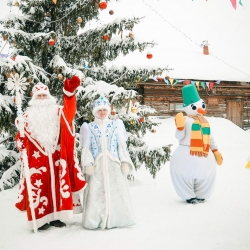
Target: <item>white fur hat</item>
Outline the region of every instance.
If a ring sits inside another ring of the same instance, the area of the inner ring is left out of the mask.
[[[110,114],[111,108],[110,109],[110,104],[107,98],[106,98],[102,96],[101,96],[96,100],[95,101],[93,105],[93,109],[92,112],[95,117],[97,116],[97,111],[101,109],[105,109],[109,112],[107,113]]]
[[[56,104],[56,98],[54,97],[50,94],[48,86],[42,83],[39,83],[35,85],[34,86],[32,89],[32,97],[28,104],[31,105],[33,105],[37,98],[37,95],[41,94],[45,94],[47,95],[47,99],[49,99],[53,102],[52,103]]]

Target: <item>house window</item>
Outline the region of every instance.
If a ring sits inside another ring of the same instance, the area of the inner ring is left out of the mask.
[[[183,103],[170,103],[170,111],[183,111]]]

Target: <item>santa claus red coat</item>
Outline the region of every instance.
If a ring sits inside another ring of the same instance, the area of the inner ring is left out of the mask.
[[[29,173],[30,178],[33,202],[37,228],[45,224],[55,220],[63,220],[68,219],[72,216],[73,212],[77,213],[81,212],[81,205],[77,195],[80,192],[86,187],[86,182],[81,172],[76,154],[75,143],[75,134],[73,121],[76,111],[76,99],[74,94],[74,90],[80,83],[79,78],[75,76],[70,80],[66,79],[64,86],[64,107],[57,106],[58,111],[55,118],[59,124],[53,146],[49,148],[43,147],[33,135],[29,128],[29,108],[23,115],[26,122],[24,133],[24,138],[20,138],[20,133],[17,134],[16,139],[17,146],[21,152],[21,157],[22,163],[18,197],[16,207],[22,211],[27,210],[28,223],[32,229],[32,213],[29,203],[28,193],[26,179],[24,171],[24,164],[22,154],[22,149],[26,148],[27,152]],[[47,86],[43,84],[36,84],[33,89],[33,95],[41,94],[45,94],[51,97]],[[39,117],[39,113],[36,115]]]

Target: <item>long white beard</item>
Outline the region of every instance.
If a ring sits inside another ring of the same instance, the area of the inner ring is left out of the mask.
[[[33,100],[26,112],[27,112],[28,116],[27,120],[28,124],[28,129],[30,132],[32,137],[38,141],[40,145],[48,151],[53,152],[55,147],[57,144],[57,140],[60,126],[58,112],[58,105],[56,105],[54,99],[45,99],[43,100],[37,99]]]

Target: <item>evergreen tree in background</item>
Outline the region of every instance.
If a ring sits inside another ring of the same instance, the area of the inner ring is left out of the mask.
[[[109,100],[112,106],[111,120],[119,118],[123,120],[129,136],[128,147],[133,161],[137,170],[144,163],[154,178],[162,164],[169,160],[170,152],[170,146],[155,148],[146,145],[142,138],[147,130],[154,131],[153,127],[157,125],[147,117],[155,111],[151,108],[140,104],[140,95],[130,87],[136,83],[145,81],[151,76],[161,75],[166,68],[146,68],[126,66],[118,67],[114,66],[110,67],[106,66],[106,62],[113,61],[120,55],[125,55],[137,50],[141,51],[154,46],[154,42],[144,42],[134,36],[133,27],[140,22],[140,18],[135,17],[129,18],[114,17],[114,21],[108,24],[100,25],[92,29],[88,28],[90,23],[98,23],[100,10],[107,11],[112,15],[115,11],[106,9],[109,1],[89,0],[9,0],[8,5],[19,7],[19,14],[10,14],[0,21],[1,26],[0,33],[4,44],[8,44],[12,50],[9,58],[0,58],[1,81],[0,88],[0,179],[0,189],[13,186],[18,179],[18,173],[20,166],[14,140],[17,131],[15,127],[16,110],[14,100],[7,88],[5,83],[10,75],[23,73],[29,83],[26,93],[23,97],[23,111],[27,106],[33,85],[38,82],[43,82],[49,86],[51,94],[57,97],[60,104],[63,94],[62,90],[65,77],[79,76],[82,82],[77,94],[76,132],[84,121],[91,122],[93,118],[91,111],[91,103],[101,95],[105,95]]]

